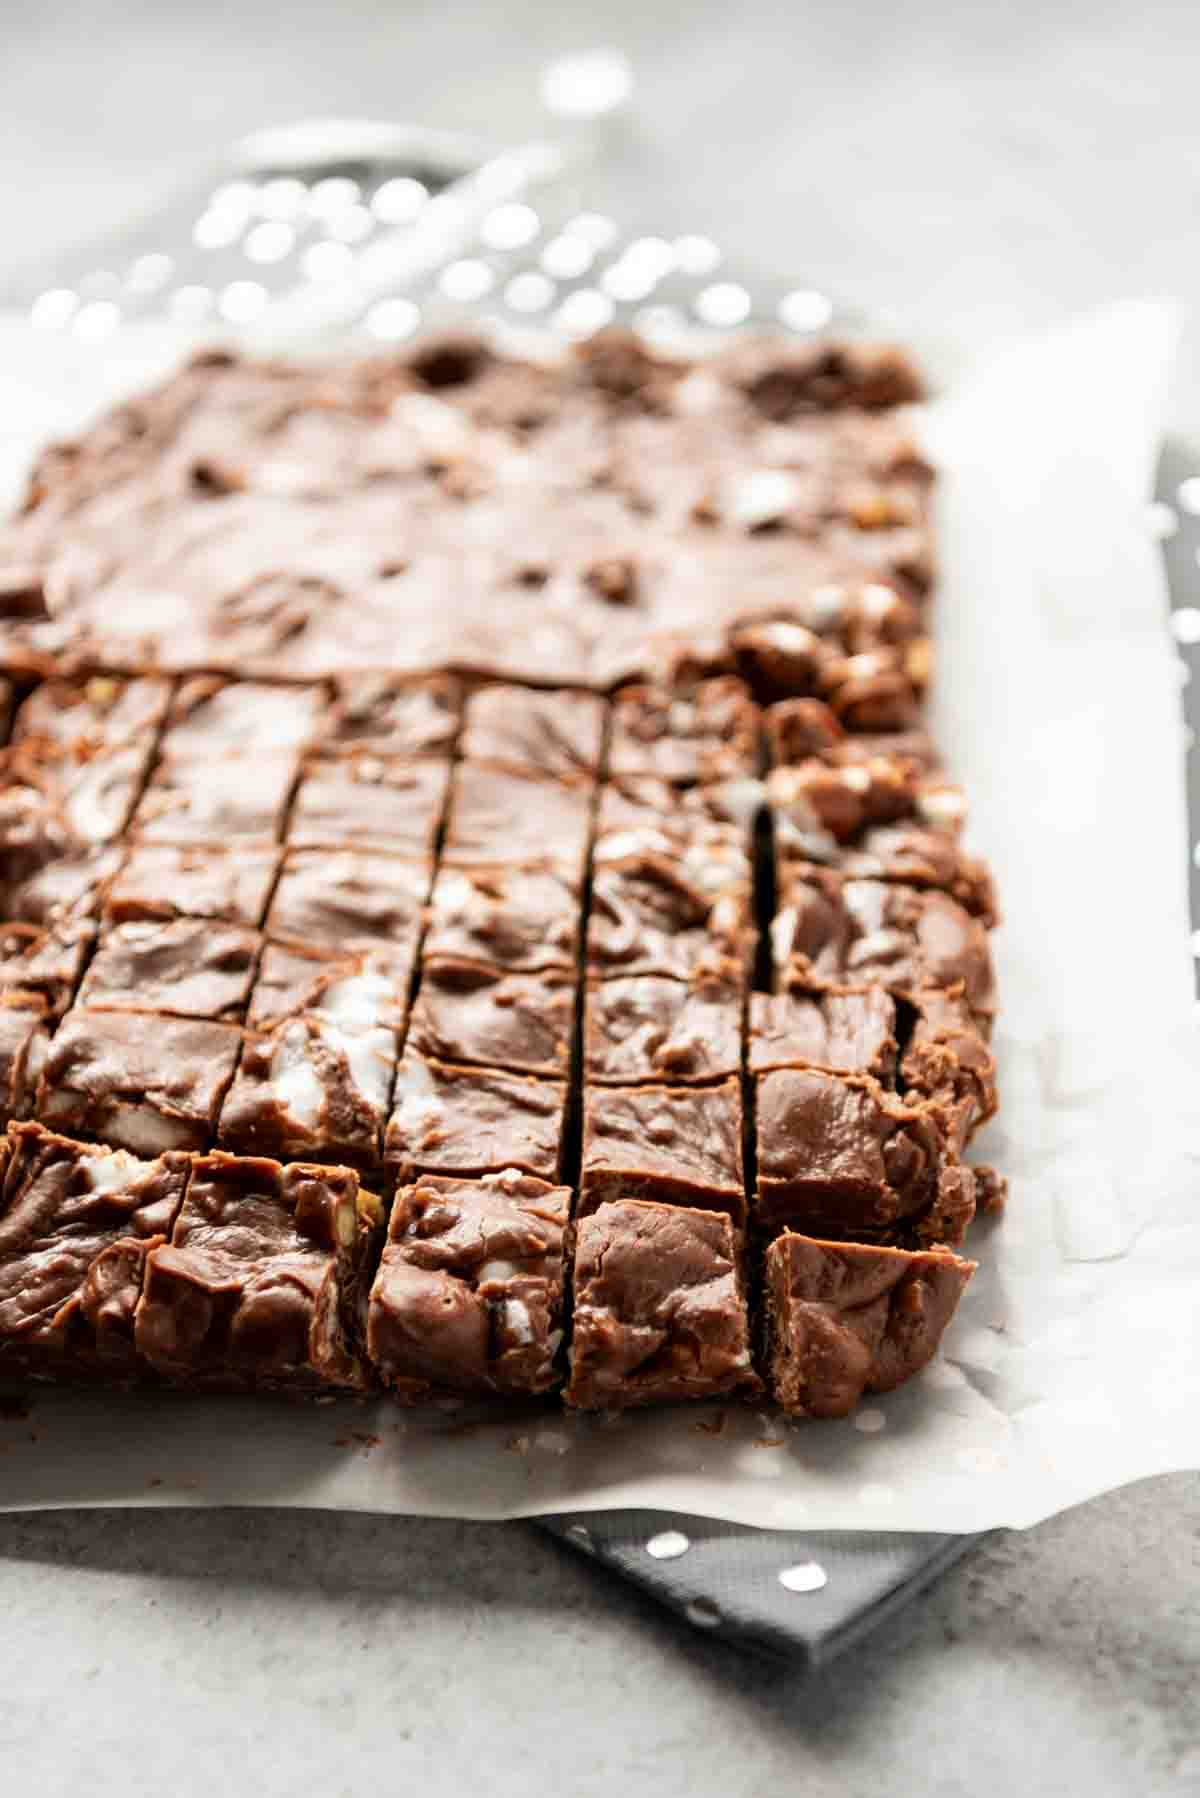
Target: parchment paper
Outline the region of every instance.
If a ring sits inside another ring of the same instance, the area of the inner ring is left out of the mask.
[[[304,1409],[279,1402],[37,1390],[29,1416],[0,1418],[0,1508],[138,1504],[269,1504],[489,1518],[604,1507],[660,1507],[769,1527],[953,1532],[1024,1526],[1130,1480],[1200,1464],[1200,1044],[1192,1000],[1187,921],[1182,727],[1160,559],[1144,520],[1178,320],[1172,307],[1148,303],[1115,308],[998,355],[930,410],[926,433],[944,472],[939,728],[972,802],[973,842],[995,861],[1007,921],[999,936],[1003,1113],[977,1149],[1013,1177],[1008,1216],[975,1230],[970,1250],[982,1263],[938,1361],[913,1383],[843,1423],[790,1425],[753,1410],[684,1408],[608,1421],[532,1411],[483,1420],[465,1408],[412,1417],[387,1404]],[[181,346],[174,333],[125,334],[103,353],[0,323],[0,504],[17,494],[32,448],[169,364]]]

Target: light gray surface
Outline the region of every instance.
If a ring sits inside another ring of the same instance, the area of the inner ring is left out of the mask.
[[[984,1552],[856,1656],[809,1684],[747,1664],[684,1630],[527,1529],[271,1513],[64,1514],[0,1520],[0,1589],[8,1651],[0,1695],[0,1760],[8,1790],[93,1793],[342,1793],[412,1790],[424,1774],[446,1792],[678,1794],[979,1797],[1200,1793],[1200,1478],[1179,1476],[1118,1495]],[[644,3],[595,8],[573,0],[403,6],[395,0],[244,0],[230,8],[163,0],[41,0],[0,17],[0,246],[20,262],[119,220],[236,133],[305,113],[363,111],[518,136],[527,125],[538,61],[569,47],[612,40],[636,57],[639,107],[618,148],[607,197],[625,219],[710,229],[748,273],[776,269],[912,317],[965,349],[1113,295],[1195,289],[1200,142],[1195,95],[1200,12],[1194,5],[1016,0],[1001,8],[931,4],[693,4],[668,23]],[[1189,353],[1176,390],[1172,422],[1193,432],[1200,417],[1200,367]]]

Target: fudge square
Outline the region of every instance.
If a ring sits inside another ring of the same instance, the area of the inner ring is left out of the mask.
[[[782,1068],[757,1077],[757,1188],[753,1202],[753,1222],[770,1231],[785,1225],[828,1236],[874,1239],[914,1232],[923,1241],[961,1242],[974,1211],[974,1179],[948,1149],[942,1115],[924,1103],[910,1104],[869,1078],[838,1076],[815,1069]]]
[[[818,1240],[786,1231],[766,1247],[764,1288],[770,1386],[777,1402],[790,1414],[812,1417],[842,1417],[850,1412],[864,1393],[889,1391],[909,1379],[932,1359],[976,1265],[944,1249],[909,1252],[887,1247]]]
[[[660,1086],[593,1087],[585,1093],[580,1213],[592,1212],[605,1202],[638,1199],[659,1201],[658,1210],[671,1205],[726,1213],[740,1230],[746,1222],[742,1145],[742,1107],[739,1081],[735,1077],[708,1088]]]
[[[134,1312],[140,1295],[145,1257],[171,1232],[192,1164],[187,1155],[172,1151],[152,1160],[69,1140],[30,1122],[11,1125],[0,1145],[0,1365],[48,1376],[103,1372],[110,1376],[133,1376],[140,1370],[134,1347]]]
[[[196,1159],[187,1193],[168,1240],[147,1255],[143,1292],[134,1319],[137,1352],[163,1377],[189,1387],[219,1389],[277,1389],[317,1395],[365,1389],[368,1376],[353,1346],[363,1321],[372,1248],[382,1229],[382,1205],[349,1170],[214,1153]]]
[[[573,1335],[566,1403],[579,1409],[623,1409],[631,1406],[756,1392],[760,1386],[751,1364],[747,1310],[737,1262],[738,1235],[730,1218],[714,1212],[633,1200],[606,1203],[580,1220],[576,1228]]]
[[[564,1233],[571,1201],[571,1191],[509,1168],[474,1180],[429,1176],[401,1189],[393,1206],[387,1243],[370,1295],[367,1350],[375,1370],[398,1398],[415,1403],[440,1393],[542,1394],[559,1382],[554,1360],[562,1338]]]
[[[37,1116],[73,1134],[93,1137],[144,1155],[158,1155],[172,1149],[205,1149],[213,1138],[222,1099],[234,1075],[243,1038],[237,1025],[149,1013],[77,1007],[70,1012],[57,1032],[43,1067],[35,1107]]]
[[[424,1057],[411,1047],[406,1050],[396,1076],[392,1111],[385,1137],[384,1156],[404,1183],[421,1174],[472,1176],[515,1168],[552,1184],[559,1176],[567,1092],[566,1081],[508,1073],[478,1066],[458,1067]]]

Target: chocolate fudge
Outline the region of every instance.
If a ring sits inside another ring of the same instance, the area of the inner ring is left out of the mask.
[[[458,733],[461,696],[458,682],[443,677],[430,680],[400,680],[386,674],[364,674],[346,677],[337,683],[334,724],[325,748],[329,753],[364,747],[387,757],[448,753]]]
[[[411,962],[415,955],[431,873],[429,862],[353,850],[291,850],[285,858],[266,921],[266,933],[274,939],[343,952],[363,952],[387,948]]]
[[[259,938],[255,931],[209,919],[176,918],[172,920],[146,919],[117,924],[105,929],[78,992],[80,1005],[200,1018],[237,1020],[244,1014],[259,954]]]
[[[791,1415],[815,1418],[843,1417],[851,1411],[864,1393],[890,1391],[920,1371],[933,1357],[976,1265],[944,1249],[908,1252],[894,1248],[820,1240],[786,1230],[767,1246],[765,1262],[764,1289],[769,1384],[776,1401]]]
[[[587,932],[587,965],[596,974],[653,974],[685,980],[717,957],[746,967],[753,947],[749,888],[740,880],[740,868],[734,868],[731,883],[723,885],[728,871],[723,859],[712,868],[713,879],[690,879],[675,859],[645,854],[596,862]]]
[[[551,1183],[558,1179],[561,1165],[567,1091],[565,1080],[533,1077],[474,1066],[455,1066],[435,1061],[409,1046],[397,1071],[385,1141],[385,1157],[405,1183],[418,1174],[475,1176],[513,1168]]]
[[[759,760],[758,713],[743,684],[735,679],[723,678],[701,683],[687,696],[645,687],[626,688],[614,701],[608,764],[613,777],[651,775],[684,785],[756,774]]]
[[[738,1270],[738,1243],[731,1219],[711,1211],[628,1199],[606,1203],[579,1221],[575,1234],[573,1335],[569,1352],[570,1374],[564,1397],[570,1406],[588,1410],[617,1410],[639,1405],[755,1394],[760,1386],[752,1366],[746,1301]]]
[[[287,807],[299,772],[299,760],[293,753],[254,754],[248,761],[237,757],[165,759],[156,768],[132,819],[132,834],[146,842],[213,848],[269,845],[281,839]]]
[[[368,1254],[379,1233],[355,1176],[401,1188],[369,1326],[377,1370],[402,1396],[538,1394],[554,1388],[565,1231],[579,1284],[569,1403],[602,1406],[759,1389],[748,1358],[747,1264],[798,1229],[841,1252],[951,1261],[976,1208],[999,1206],[1003,1182],[962,1155],[996,1105],[991,875],[962,845],[965,801],[942,773],[923,708],[932,673],[932,476],[899,409],[920,387],[908,359],[878,345],[740,342],[695,362],[610,332],[538,367],[460,332],[375,358],[256,362],[213,350],[37,463],[22,512],[0,527],[0,699],[11,740],[0,752],[0,1117],[37,1121],[149,1161],[187,1151],[208,1169],[151,1257],[134,1366],[183,1383],[359,1390],[366,1379]],[[363,1207],[361,1259],[340,1260],[329,1231],[348,1203]],[[127,1340],[142,1261],[120,1289]],[[813,1357],[789,1319],[779,1356]]]
[[[605,1202],[635,1199],[726,1213],[740,1230],[746,1219],[743,1167],[743,1122],[740,1086],[735,1078],[711,1087],[666,1086],[592,1087],[585,1092],[580,1199],[580,1213],[592,1212]]]
[[[895,1001],[880,986],[843,991],[814,991],[802,983],[785,981],[776,993],[754,992],[750,998],[747,1062],[751,1073],[764,1073],[774,1068],[809,1067],[828,1072],[871,1075],[889,1086],[894,1080],[898,1050]]]
[[[584,1078],[604,1083],[667,1081],[687,1083],[725,1078],[739,1071],[742,1053],[743,971],[739,963],[714,959],[686,981],[646,974],[588,981],[585,1001]]]
[[[969,1173],[955,1165],[937,1112],[922,1103],[908,1103],[869,1078],[841,1076],[812,1069],[783,1068],[756,1078],[757,1156],[758,1179],[751,1212],[756,1226],[769,1230],[785,1224],[833,1237],[882,1241],[914,1232],[922,1240],[960,1242],[973,1211],[973,1187]]]
[[[442,1393],[521,1395],[543,1394],[559,1382],[555,1359],[563,1336],[563,1245],[571,1192],[511,1168],[472,1179],[426,1176],[400,1190],[392,1209],[387,1242],[370,1294],[367,1345],[371,1361],[383,1382],[399,1399],[414,1403]]]
[[[575,1005],[575,977],[551,968],[538,973],[507,974],[462,960],[426,959],[410,1018],[408,1042],[420,1053],[447,1062],[474,1063],[505,1070],[560,1077],[568,1072]]]
[[[591,824],[592,786],[584,777],[550,779],[516,769],[466,762],[457,769],[452,793],[443,854],[446,863],[471,867],[494,863],[515,864],[543,861],[559,864],[571,879],[581,879]]]
[[[321,687],[288,686],[197,676],[181,681],[173,698],[161,751],[166,757],[240,755],[250,756],[295,751],[320,738],[329,727],[330,703],[328,693]]]
[[[74,1007],[59,1027],[43,1066],[35,1102],[35,1116],[69,1134],[95,1138],[140,1155],[155,1156],[173,1149],[203,1149],[212,1141],[224,1093],[232,1081],[241,1046],[241,1033],[235,1025],[142,1012],[93,1009]]]
[[[0,1368],[27,1372],[45,1379],[98,1375],[123,1381],[142,1372],[134,1344],[134,1322],[147,1256],[164,1243],[174,1225],[191,1167],[189,1156],[169,1151],[152,1160],[65,1139],[31,1123],[17,1123],[0,1144]]]
[[[418,859],[431,855],[440,827],[447,783],[447,764],[436,760],[406,760],[385,757],[369,750],[358,750],[339,758],[316,761],[308,765],[296,793],[288,834],[289,844],[300,849],[377,851]]]
[[[278,870],[280,855],[276,848],[247,846],[228,851],[219,847],[181,847],[139,842],[129,850],[107,888],[104,903],[105,918],[119,925],[136,920],[189,918],[217,921],[251,928],[261,925]]]
[[[430,897],[424,951],[428,957],[472,961],[500,970],[527,973],[548,969],[573,970],[577,962],[582,899],[577,882],[561,867],[494,866],[474,869],[444,866],[438,874]]]
[[[594,777],[599,774],[604,715],[603,703],[593,694],[568,690],[544,692],[508,685],[495,685],[478,690],[466,703],[460,753],[464,761],[489,763],[549,778]]]
[[[45,998],[40,994],[16,990],[0,993],[0,1125],[29,1116],[33,1107],[42,1070],[50,1042],[52,1023]]]
[[[350,1170],[234,1157],[217,1152],[195,1161],[184,1200],[166,1242],[150,1248],[133,1327],[137,1352],[165,1379],[191,1388],[280,1390],[306,1396],[364,1391],[369,1379],[357,1345],[362,1338],[372,1249],[382,1229],[383,1207]]]

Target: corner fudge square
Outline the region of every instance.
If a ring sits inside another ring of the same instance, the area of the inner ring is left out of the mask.
[[[423,963],[421,981],[411,1014],[408,1040],[419,1053],[447,1063],[480,1063],[498,1069],[555,1077],[567,1074],[575,1007],[575,977],[552,969],[538,974],[503,974],[476,964],[442,959]]]
[[[497,684],[477,691],[466,702],[461,750],[462,759],[523,770],[544,777],[595,776],[599,770],[604,714],[604,702],[594,695],[568,689],[545,691]]]
[[[580,921],[579,885],[563,869],[552,867],[495,867],[476,869],[442,867],[433,886],[424,945],[425,956],[453,958],[512,972],[534,972],[553,967],[567,971],[575,969]]]
[[[493,1392],[511,1396],[546,1392],[559,1382],[554,1360],[562,1337],[563,1242],[571,1191],[510,1169],[471,1180],[425,1177],[399,1191],[392,1212],[387,1245],[371,1292],[367,1341],[370,1360],[388,1388],[408,1402],[417,1402],[440,1393]]]
[[[185,918],[172,920],[138,920],[106,927],[79,991],[79,1003],[104,1008],[156,1012],[216,1020],[237,1020],[244,1014],[258,956],[259,938],[255,931],[210,920]]]
[[[0,1144],[0,1242],[0,1364],[49,1377],[102,1372],[111,1377],[132,1377],[139,1371],[134,1346],[134,1312],[140,1296],[146,1255],[170,1234],[192,1164],[186,1154],[168,1153],[152,1160],[65,1139],[34,1124],[14,1124]]]
[[[445,864],[477,866],[500,863],[556,862],[575,880],[581,880],[591,826],[592,782],[583,778],[553,780],[517,770],[464,761],[455,772],[443,857]]]
[[[437,760],[404,760],[361,751],[340,758],[311,761],[296,793],[288,835],[290,848],[372,850],[420,860],[431,856],[441,823],[449,772],[448,764]]]
[[[107,893],[103,910],[108,921],[119,924],[141,919],[200,918],[253,928],[260,927],[281,856],[278,848],[246,846],[230,853],[221,848],[178,846],[134,843]]]
[[[609,1202],[579,1221],[576,1232],[573,1332],[566,1403],[581,1409],[620,1409],[641,1405],[754,1393],[760,1386],[751,1364],[747,1307],[738,1267],[738,1238],[730,1218],[713,1212],[637,1201]]]
[[[15,744],[39,738],[79,753],[80,757],[135,741],[144,744],[148,756],[167,708],[171,683],[159,677],[123,678],[107,675],[95,675],[78,679],[53,679],[42,682],[23,700],[13,726],[12,739]]]
[[[734,962],[717,960],[685,981],[644,974],[587,982],[583,1065],[586,1078],[602,1083],[691,1082],[727,1078],[740,1070],[744,982],[741,968]]]
[[[418,1175],[476,1176],[512,1168],[553,1183],[559,1174],[566,1101],[566,1083],[562,1080],[507,1073],[485,1067],[453,1066],[436,1061],[408,1047],[398,1070],[384,1146],[385,1158],[405,1183]]]
[[[137,1351],[164,1377],[190,1387],[278,1389],[316,1394],[365,1389],[368,1377],[353,1345],[363,1326],[372,1247],[382,1230],[382,1206],[350,1170],[233,1157],[218,1152],[198,1159],[168,1242],[150,1251],[135,1321]]]
[[[767,1246],[764,1283],[770,1388],[776,1400],[789,1414],[818,1418],[841,1417],[851,1412],[864,1393],[890,1391],[921,1370],[933,1357],[976,1265],[944,1250],[902,1251],[894,1248],[818,1240],[786,1231]]]
[[[267,916],[267,934],[276,939],[343,951],[364,951],[389,946],[414,957],[431,878],[431,865],[424,860],[408,861],[392,856],[354,851],[289,850]]]
[[[608,1201],[635,1199],[726,1213],[740,1229],[746,1218],[742,1144],[743,1124],[740,1081],[731,1079],[714,1086],[702,1088],[658,1086],[594,1087],[585,1094],[580,1210],[589,1213]]]
[[[222,1099],[233,1077],[243,1039],[236,1025],[136,1012],[79,1008],[71,1011],[56,1034],[44,1067],[35,1104],[38,1117],[68,1133],[92,1137],[150,1157],[174,1149],[204,1149],[213,1138]]]

